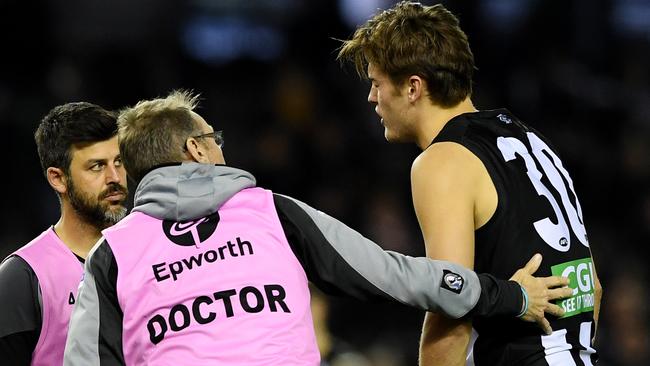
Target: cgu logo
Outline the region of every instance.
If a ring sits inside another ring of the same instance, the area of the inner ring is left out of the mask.
[[[593,291],[595,287],[594,281],[593,270],[593,265],[591,262],[587,263],[578,263],[577,267],[572,265],[567,267],[562,271],[561,276],[566,277],[570,279],[570,282],[574,278],[576,279],[577,287],[573,288],[573,292],[572,296],[576,296],[579,292],[584,293],[588,293]]]
[[[564,276],[569,278],[569,285],[573,290],[572,296],[566,299],[558,300],[557,304],[566,311],[562,318],[573,316],[585,312],[592,311],[595,303],[594,292],[595,288],[593,264],[590,257],[581,259],[556,265],[551,267],[552,274],[558,276]]]

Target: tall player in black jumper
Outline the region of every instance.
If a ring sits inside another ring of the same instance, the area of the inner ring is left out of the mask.
[[[420,365],[591,365],[596,353],[592,346],[598,315],[602,291],[591,255],[580,204],[571,178],[561,160],[546,138],[505,109],[478,111],[471,101],[474,60],[467,39],[456,17],[441,5],[427,6],[410,2],[400,2],[392,8],[379,13],[358,28],[350,40],[344,41],[338,55],[339,59],[352,61],[361,75],[372,82],[367,100],[374,105],[389,142],[415,142],[423,151],[413,163],[411,173],[413,201],[429,257],[453,261],[481,272],[488,272],[505,279],[534,253],[541,253],[544,259],[538,275],[568,275],[574,295],[560,304],[567,312],[560,318],[551,318],[552,334],[544,334],[539,328],[515,319],[497,319],[451,320],[437,314],[427,313],[421,341]]]

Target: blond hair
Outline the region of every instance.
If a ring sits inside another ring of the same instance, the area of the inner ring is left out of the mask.
[[[157,166],[165,164],[182,162],[183,158],[183,149],[186,139],[193,134],[201,132],[191,113],[198,105],[199,94],[193,95],[190,91],[174,90],[166,97],[140,101],[133,107],[121,110],[118,119],[118,136],[120,151],[123,163],[129,176],[138,183],[148,171]]]

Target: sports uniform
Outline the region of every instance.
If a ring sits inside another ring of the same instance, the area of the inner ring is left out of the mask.
[[[455,142],[465,147],[480,159],[489,173],[498,195],[497,209],[489,221],[475,232],[475,271],[488,272],[499,278],[507,278],[534,253],[542,253],[544,260],[537,276],[561,275],[569,277],[575,295],[559,303],[567,312],[562,318],[549,317],[554,333],[546,336],[535,325],[518,321],[513,318],[473,318],[473,344],[467,364],[486,365],[590,365],[596,354],[591,345],[594,328],[593,310],[594,302],[594,270],[580,205],[571,178],[556,152],[544,136],[521,122],[506,109],[461,114],[448,122],[432,143]]]

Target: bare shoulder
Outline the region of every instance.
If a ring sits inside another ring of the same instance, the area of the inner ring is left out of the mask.
[[[425,150],[414,160],[411,170],[411,175],[412,179],[421,179],[449,180],[454,181],[461,178],[465,180],[473,176],[479,175],[483,169],[483,165],[479,158],[465,147],[455,142],[442,142],[431,145]]]
[[[464,146],[453,142],[441,142],[433,145],[421,153],[412,165],[411,174],[411,186],[416,211],[430,210],[429,206],[423,207],[424,203],[416,201],[421,200],[427,200],[429,205],[436,204],[440,206],[446,202],[446,208],[465,204],[472,209],[474,221],[474,229],[481,227],[491,218],[496,211],[498,203],[498,195],[493,182],[485,166],[480,159]]]

